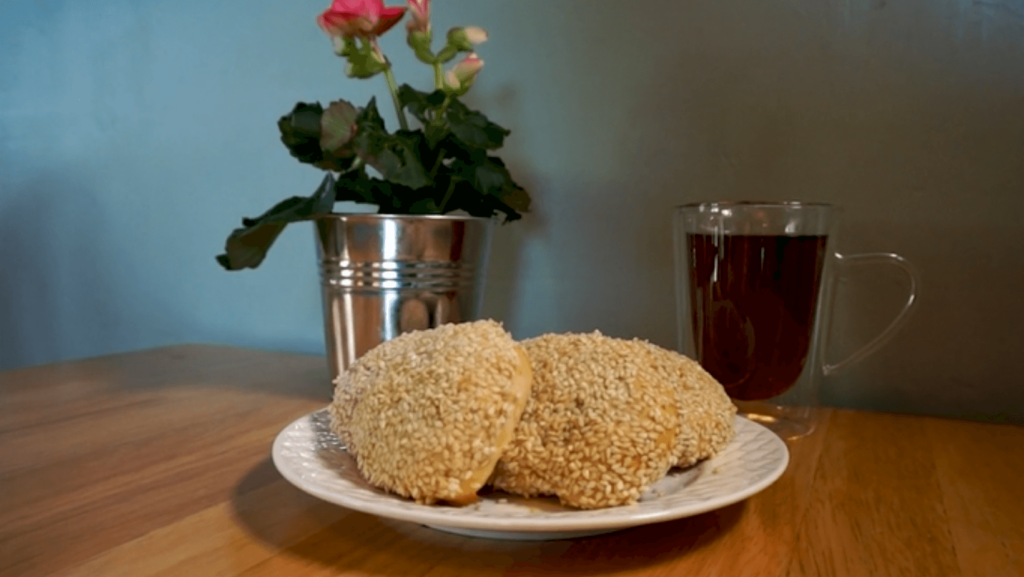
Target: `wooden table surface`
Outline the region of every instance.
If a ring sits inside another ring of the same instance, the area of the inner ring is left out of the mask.
[[[290,421],[328,403],[330,390],[324,358],[209,346],[187,345],[0,373],[0,576],[72,575],[139,576],[266,575],[440,576],[455,575],[754,575],[759,576],[1024,575],[1024,428],[929,418],[822,409],[822,424],[813,436],[791,443],[791,465],[773,486],[741,503],[694,517],[574,541],[514,542],[467,538],[352,511],[310,497],[283,480],[270,461],[271,440]]]

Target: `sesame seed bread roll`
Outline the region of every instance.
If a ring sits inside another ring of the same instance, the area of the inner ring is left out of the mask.
[[[522,342],[533,363],[534,388],[513,439],[496,467],[491,485],[509,492],[528,496],[556,494],[563,504],[587,509],[635,503],[647,486],[664,476],[672,466],[688,466],[712,456],[732,440],[735,407],[721,386],[693,360],[644,341],[608,338],[596,332],[591,334],[547,335]]]
[[[737,410],[722,385],[701,367],[696,361],[678,353],[644,342],[650,356],[650,368],[663,378],[675,384],[684,423],[684,433],[677,439],[675,467],[686,467],[714,456],[732,441],[734,434],[734,420]]]
[[[598,333],[545,335],[522,342],[533,364],[534,386],[513,439],[495,469],[491,484],[498,489],[527,496],[556,495],[564,505],[588,509],[635,503],[647,486],[664,476],[676,460],[684,425],[677,385],[651,366],[655,359],[646,343],[609,338]]]
[[[477,321],[406,333],[367,352],[337,379],[332,403],[329,408],[332,429],[354,457],[363,476],[371,484],[427,505],[441,500],[455,504],[474,503],[477,491],[484,485],[513,434],[530,393],[532,374],[529,360],[524,351],[496,321]]]

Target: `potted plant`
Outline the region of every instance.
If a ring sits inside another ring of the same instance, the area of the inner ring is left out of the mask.
[[[277,122],[283,142],[295,158],[326,172],[321,184],[309,197],[289,197],[256,218],[243,218],[241,227],[231,232],[218,262],[228,271],[257,267],[287,223],[314,221],[324,289],[325,327],[329,357],[335,374],[375,344],[409,330],[475,318],[479,309],[493,223],[497,220],[515,221],[529,208],[530,196],[516,184],[495,150],[501,148],[510,132],[459,101],[473,84],[484,63],[475,50],[488,36],[483,29],[471,26],[450,29],[440,50],[434,52],[429,0],[409,0],[406,7],[385,7],[382,0],[336,0],[316,21],[331,39],[335,53],[347,61],[346,76],[361,79],[384,76],[400,127],[389,132],[373,98],[362,108],[340,99],[326,105],[300,102]],[[429,92],[398,84],[377,39],[407,16],[407,40],[417,59],[432,68],[434,85]],[[332,214],[336,201],[354,201],[378,206],[377,214]]]

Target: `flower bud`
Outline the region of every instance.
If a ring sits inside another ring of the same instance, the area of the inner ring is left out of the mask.
[[[410,34],[417,32],[422,33],[426,33],[430,31],[430,0],[408,0],[408,10],[411,16],[406,26]]]
[[[463,85],[468,81],[471,82],[477,75],[484,65],[484,61],[474,52],[471,52],[462,60],[452,67],[452,71]]]
[[[459,27],[449,30],[447,38],[449,45],[462,52],[471,52],[475,46],[488,40],[488,35],[484,29],[474,26],[468,27]]]
[[[473,84],[477,76],[484,65],[484,61],[475,53],[470,53],[447,72],[445,76],[446,89],[457,95],[465,94]]]
[[[453,71],[449,69],[444,76],[444,91],[451,94],[457,94],[461,87],[461,83],[455,75]]]
[[[427,64],[434,64],[436,58],[430,48],[432,39],[432,35],[429,29],[425,31],[410,30],[407,39],[408,45],[412,48],[417,59]]]
[[[470,43],[475,46],[483,43],[488,40],[488,35],[485,29],[475,26],[464,27],[464,32]]]

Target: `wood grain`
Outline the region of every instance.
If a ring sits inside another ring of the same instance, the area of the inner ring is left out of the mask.
[[[1017,427],[835,410],[820,410],[821,424],[813,436],[790,443],[791,466],[774,485],[744,502],[698,516],[586,539],[539,542],[510,542],[468,538],[347,510],[310,497],[284,481],[269,461],[270,442],[288,422],[327,403],[331,392],[323,358],[212,346],[188,345],[0,373],[0,576],[163,575],[334,576],[680,575],[1024,575],[1024,462],[1024,429]]]
[[[889,575],[948,576],[957,573],[956,557],[937,473],[927,434],[918,419],[896,416],[834,411],[829,424],[830,434],[821,455],[817,473],[808,496],[810,512],[801,526],[798,543],[801,554],[794,558],[790,575],[883,576]]]
[[[1021,464],[1024,457],[1024,429],[1012,427],[995,427],[974,423],[929,419],[922,424],[931,442],[945,509],[956,550],[961,574],[967,576],[1010,575],[1024,575],[1024,483]]]

